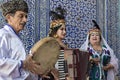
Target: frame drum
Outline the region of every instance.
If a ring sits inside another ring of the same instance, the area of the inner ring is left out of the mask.
[[[53,69],[55,65],[56,61],[57,62],[59,54],[60,54],[60,48],[59,44],[57,40],[51,37],[47,37],[42,39],[36,43],[35,44],[31,49],[31,53],[35,53],[33,55],[33,60],[34,60],[39,63],[40,63],[41,67],[42,67],[42,71],[44,71],[41,73],[46,74],[47,74],[49,70]]]

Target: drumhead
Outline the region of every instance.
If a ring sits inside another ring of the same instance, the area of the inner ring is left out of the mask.
[[[39,41],[31,48],[31,52],[34,53],[33,56],[33,60],[34,60],[40,63],[43,70],[43,74],[47,74],[48,71],[54,68],[56,62],[57,62],[59,54],[60,54],[60,47],[58,41],[55,41],[57,40],[51,37],[47,37],[45,38],[44,38]]]

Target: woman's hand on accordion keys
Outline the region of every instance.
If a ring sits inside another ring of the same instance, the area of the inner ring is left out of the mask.
[[[59,80],[59,71],[55,68],[54,67],[51,71],[51,73],[54,77],[55,80]]]
[[[66,73],[65,80],[73,80],[68,73]]]
[[[23,67],[24,69],[29,71],[33,73],[38,75],[42,75],[43,73],[42,74],[42,69],[40,65],[41,64],[36,62],[32,59],[32,55],[28,55],[27,57],[23,62]]]

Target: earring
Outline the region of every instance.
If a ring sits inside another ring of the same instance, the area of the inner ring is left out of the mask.
[[[58,36],[59,35],[54,35],[54,38],[57,38]]]

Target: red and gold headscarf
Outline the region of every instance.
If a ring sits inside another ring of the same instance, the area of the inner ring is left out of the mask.
[[[65,24],[65,20],[63,19],[59,19],[57,20],[53,20],[50,24],[50,28],[54,28],[60,25],[61,25]]]
[[[101,36],[101,30],[100,30],[96,28],[92,28],[94,29],[90,29],[88,33],[89,35],[93,33],[99,33]]]

